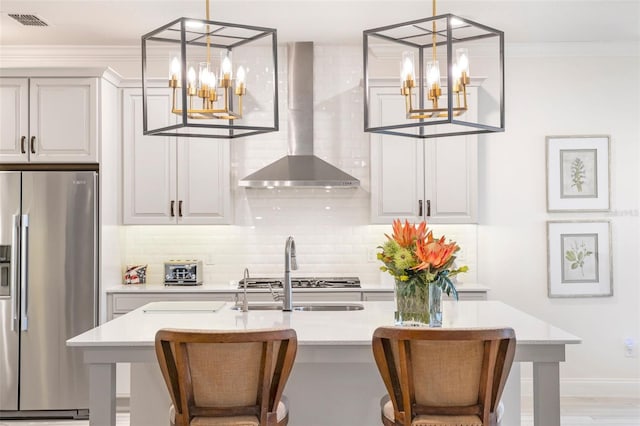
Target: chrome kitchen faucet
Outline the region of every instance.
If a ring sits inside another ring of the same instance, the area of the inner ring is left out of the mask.
[[[247,283],[249,279],[249,272],[248,268],[244,268],[243,279],[243,299],[242,303],[241,308],[243,312],[248,312],[247,286]],[[238,297],[236,294],[236,306],[238,306]]]
[[[296,270],[298,269],[296,254],[295,243],[293,237],[289,236],[286,241],[285,248],[284,275],[283,290],[284,290],[283,307],[283,311],[292,311],[292,293],[291,274],[290,276],[291,269]]]

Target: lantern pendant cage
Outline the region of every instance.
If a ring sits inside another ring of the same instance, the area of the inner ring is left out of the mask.
[[[379,133],[418,138],[429,138],[504,131],[504,32],[451,14],[436,15],[435,0],[433,0],[433,17],[363,31],[365,99],[364,124],[366,132]],[[397,92],[398,102],[393,104],[403,107],[402,113],[381,115],[379,103],[374,94],[377,87],[398,83],[390,83],[389,73],[394,67],[391,63],[400,64],[400,81]],[[471,66],[482,72],[482,76],[472,75],[470,71]],[[444,63],[446,73],[440,78],[440,63]],[[479,88],[473,92],[477,99],[470,100],[472,85]],[[475,54],[477,60],[471,63]],[[477,109],[469,114],[471,108]]]
[[[206,20],[179,18],[147,34],[142,37],[143,133],[147,135],[218,138],[234,138],[254,135],[278,130],[277,33],[275,29],[214,21],[210,21],[209,0],[206,0]],[[168,114],[160,120],[154,108],[162,98]],[[155,76],[165,74],[168,67],[169,72],[164,84]],[[250,69],[254,63],[256,70]]]

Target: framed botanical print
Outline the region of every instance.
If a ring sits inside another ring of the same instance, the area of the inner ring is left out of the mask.
[[[550,136],[546,138],[547,160],[547,208],[548,212],[577,211],[606,211],[610,210],[609,181],[609,136]]]
[[[548,249],[548,297],[585,297],[612,296],[612,259],[610,233],[610,221],[549,221],[547,225]]]

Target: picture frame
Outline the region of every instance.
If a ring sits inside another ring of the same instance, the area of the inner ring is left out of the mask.
[[[610,207],[610,169],[609,165],[610,151],[610,136],[547,136],[546,140],[547,180],[547,211],[554,212],[609,211]]]
[[[611,239],[611,225],[609,221],[547,221],[548,257],[548,297],[553,298],[582,297],[607,297],[613,295],[613,285]]]

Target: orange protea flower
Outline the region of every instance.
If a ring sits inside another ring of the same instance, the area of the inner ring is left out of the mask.
[[[438,240],[434,239],[431,231],[430,230],[425,239],[419,239],[416,244],[416,255],[421,262],[421,263],[412,269],[417,270],[432,269],[432,271],[446,265],[454,254],[459,248],[454,241],[446,245],[444,236]]]
[[[412,225],[406,220],[404,226],[398,218],[393,221],[393,234],[390,238],[386,233],[385,236],[391,240],[392,239],[398,243],[401,247],[408,248],[415,242],[424,239],[426,228],[426,222],[422,221],[419,225]]]

